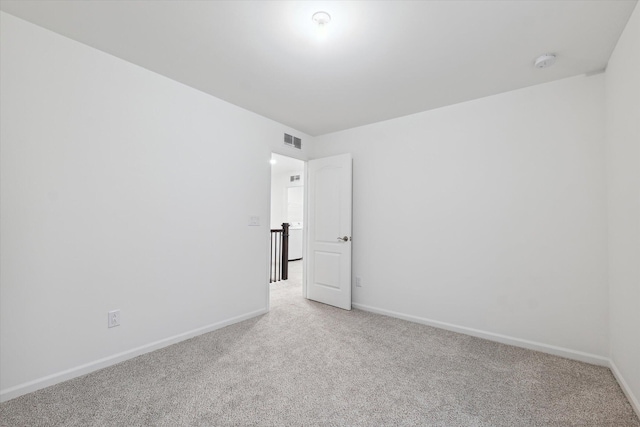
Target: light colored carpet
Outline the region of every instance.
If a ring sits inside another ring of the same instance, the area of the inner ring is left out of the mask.
[[[299,280],[272,283],[272,309],[269,314],[221,329],[67,382],[3,403],[0,407],[0,423],[4,426],[133,426],[137,425],[196,426],[518,426],[640,426],[639,421],[608,369],[356,310],[349,312],[302,299]],[[293,264],[292,277],[299,273],[299,264]]]

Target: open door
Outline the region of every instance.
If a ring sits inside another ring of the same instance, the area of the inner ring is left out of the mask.
[[[307,298],[347,310],[351,310],[351,254],[352,206],[352,162],[351,153],[308,161],[308,213],[307,266]]]

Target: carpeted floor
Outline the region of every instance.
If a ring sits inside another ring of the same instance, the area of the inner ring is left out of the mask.
[[[147,425],[180,426],[316,426],[640,426],[639,421],[608,369],[356,310],[349,312],[303,299],[299,280],[272,284],[272,309],[269,314],[221,329],[67,382],[0,404],[0,424],[4,426],[124,426]],[[292,265],[294,277],[300,267]]]

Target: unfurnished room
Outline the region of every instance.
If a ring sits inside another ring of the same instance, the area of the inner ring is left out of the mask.
[[[640,8],[635,0],[233,1],[181,0],[0,0],[0,426],[519,426],[640,427]]]

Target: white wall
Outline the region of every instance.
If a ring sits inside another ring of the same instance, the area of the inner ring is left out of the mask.
[[[1,13],[1,156],[0,397],[5,399],[224,324],[263,312],[267,306],[270,157],[272,151],[304,159],[308,153],[282,146],[283,132],[306,135],[99,51]],[[122,326],[107,330],[106,313],[121,308]],[[249,215],[260,215],[261,227],[248,227]]]
[[[608,65],[606,75],[606,119],[608,204],[610,315],[611,356],[614,370],[640,417],[640,130],[640,7],[637,6],[618,43]]]
[[[575,77],[315,138],[313,158],[351,151],[354,169],[353,274],[362,278],[362,288],[353,288],[355,306],[600,363],[608,363],[608,301],[606,257],[606,226],[604,152],[604,75]]]

